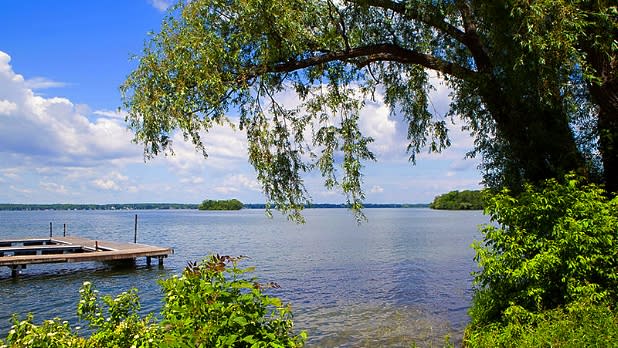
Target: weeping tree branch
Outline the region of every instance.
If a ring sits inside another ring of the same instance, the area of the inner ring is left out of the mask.
[[[250,75],[254,77],[270,72],[279,73],[294,71],[335,61],[341,61],[353,63],[360,67],[363,67],[371,63],[381,61],[386,61],[407,64],[414,64],[462,79],[469,79],[474,78],[477,73],[475,71],[430,55],[404,48],[394,44],[384,43],[386,44],[379,44],[364,46],[342,51],[335,51],[313,56],[307,58],[278,63],[268,66],[256,68]]]
[[[387,0],[347,0],[350,2],[362,6],[376,7],[392,11],[402,16],[407,19],[417,20],[423,23],[435,28],[448,35],[454,38],[458,41],[465,44],[466,42],[466,36],[464,32],[444,20],[443,16],[430,12],[424,11],[404,5],[406,3]]]

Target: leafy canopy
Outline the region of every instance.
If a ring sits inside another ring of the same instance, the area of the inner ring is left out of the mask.
[[[249,158],[270,204],[294,217],[310,199],[303,180],[305,173],[316,169],[322,176],[327,189],[341,189],[353,210],[358,211],[365,196],[362,187],[363,164],[376,159],[369,147],[373,139],[362,134],[358,126],[359,110],[379,92],[393,114],[401,115],[407,124],[408,152],[412,161],[420,150],[439,151],[450,145],[446,124],[448,117],[457,115],[466,121],[466,129],[476,136],[475,150],[470,155],[482,154],[487,185],[519,187],[525,182],[560,176],[570,170],[588,171],[582,155],[585,142],[594,152],[595,134],[577,144],[572,130],[576,122],[584,125],[593,115],[586,89],[581,56],[573,56],[579,31],[593,26],[573,15],[585,12],[579,2],[570,2],[563,12],[542,1],[565,31],[556,47],[537,49],[544,36],[533,29],[551,18],[543,17],[519,1],[474,1],[310,0],[196,0],[182,1],[169,12],[159,32],[151,36],[136,67],[121,88],[129,125],[135,132],[135,141],[143,143],[146,157],[172,151],[172,140],[177,130],[207,156],[202,137],[217,124],[227,124],[247,132]],[[433,116],[429,95],[432,88],[431,73],[442,77],[453,91],[451,108],[447,115]],[[283,91],[294,91],[300,102],[296,105],[283,105],[278,98]],[[226,116],[238,112],[238,120]],[[598,5],[604,11],[609,4]]]

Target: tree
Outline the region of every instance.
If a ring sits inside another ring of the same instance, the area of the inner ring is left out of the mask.
[[[587,2],[563,1],[574,14],[606,15],[603,25],[597,25],[587,17],[566,18],[571,12],[550,12],[555,18],[524,11],[534,6],[521,1],[435,1],[349,0],[344,2],[285,0],[196,0],[179,3],[168,15],[159,33],[152,36],[135,69],[121,88],[130,126],[136,132],[135,141],[143,143],[147,158],[171,150],[171,137],[177,129],[208,156],[200,137],[215,124],[232,124],[225,114],[233,109],[240,112],[239,128],[247,132],[250,159],[270,203],[294,216],[309,199],[301,175],[308,170],[320,170],[327,188],[340,187],[354,210],[360,209],[364,194],[361,186],[363,162],[376,159],[367,146],[374,140],[361,134],[357,122],[360,108],[377,93],[383,93],[387,104],[407,121],[410,160],[423,148],[438,152],[450,145],[445,122],[457,115],[466,121],[466,127],[475,137],[475,149],[470,155],[483,155],[484,181],[492,188],[507,186],[516,191],[522,189],[525,182],[537,182],[573,171],[589,175],[600,134],[614,131],[601,121],[598,101],[590,96],[593,86],[606,86],[592,80],[604,72],[586,61],[593,55],[573,54],[586,37],[592,48],[609,57],[611,72],[615,73],[615,39],[584,34],[605,28],[616,29],[614,8],[601,0],[590,10]],[[431,72],[443,78],[452,89],[450,112],[442,117],[432,115],[428,94],[432,87]],[[534,46],[556,33],[524,24],[533,23],[567,23],[564,45],[560,50],[541,50]],[[296,91],[302,105],[289,108],[277,101],[277,94],[286,88]],[[615,146],[600,146],[603,160],[615,156]],[[618,176],[606,177],[608,187],[614,187]],[[538,5],[553,9],[547,0]],[[594,127],[584,126],[598,119]]]

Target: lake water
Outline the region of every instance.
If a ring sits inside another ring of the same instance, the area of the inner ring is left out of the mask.
[[[139,259],[135,268],[115,269],[101,263],[30,265],[18,279],[11,279],[8,267],[0,268],[0,337],[6,337],[12,312],[22,315],[32,311],[36,322],[58,316],[74,322],[79,287],[86,280],[93,282],[102,294],[116,294],[137,286],[144,312],[159,312],[162,295],[156,280],[180,273],[188,261],[200,260],[210,253],[250,256],[241,266],[256,266],[255,275],[263,282],[275,282],[282,287],[273,294],[292,304],[296,327],[309,333],[308,347],[409,347],[413,341],[420,346],[440,345],[448,333],[455,342],[459,341],[468,319],[467,314],[471,296],[471,272],[476,269],[470,244],[480,237],[478,226],[488,221],[480,212],[438,211],[427,209],[366,209],[369,221],[357,226],[352,214],[344,209],[310,209],[305,211],[306,225],[297,225],[278,215],[269,220],[261,210],[244,210],[233,212],[205,212],[188,210],[116,211],[44,211],[0,212],[0,239],[28,236],[49,236],[49,223],[54,222],[54,235],[63,235],[63,224],[67,224],[68,235],[125,242],[133,242],[134,215],[138,214],[138,243],[174,247],[175,253],[164,261],[164,267],[146,267],[145,259]]]

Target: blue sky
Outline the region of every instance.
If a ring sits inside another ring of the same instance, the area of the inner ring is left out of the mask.
[[[248,165],[245,134],[226,128],[214,128],[204,140],[209,151],[209,159],[203,159],[190,144],[175,141],[175,156],[161,157],[144,162],[141,145],[131,143],[132,135],[124,123],[124,116],[116,111],[121,103],[118,87],[135,65],[129,56],[140,53],[149,32],[158,30],[168,4],[163,0],[101,1],[66,0],[62,1],[22,0],[3,3],[0,13],[0,188],[0,203],[94,203],[165,202],[196,203],[206,199],[237,198],[246,203],[264,201],[254,170]],[[367,105],[361,116],[361,129],[377,140],[372,147],[378,158],[377,163],[366,163],[364,182],[368,203],[429,203],[435,195],[448,191],[479,188],[480,177],[477,160],[463,159],[473,140],[456,125],[450,125],[453,146],[440,154],[421,153],[414,167],[407,159],[404,127],[400,118],[392,115],[379,101]],[[325,190],[318,174],[307,174],[306,184],[315,203],[342,203],[345,199],[339,192]],[[448,104],[448,90],[439,85],[431,100],[439,114],[444,114]],[[281,99],[294,103],[292,94],[282,93]]]

